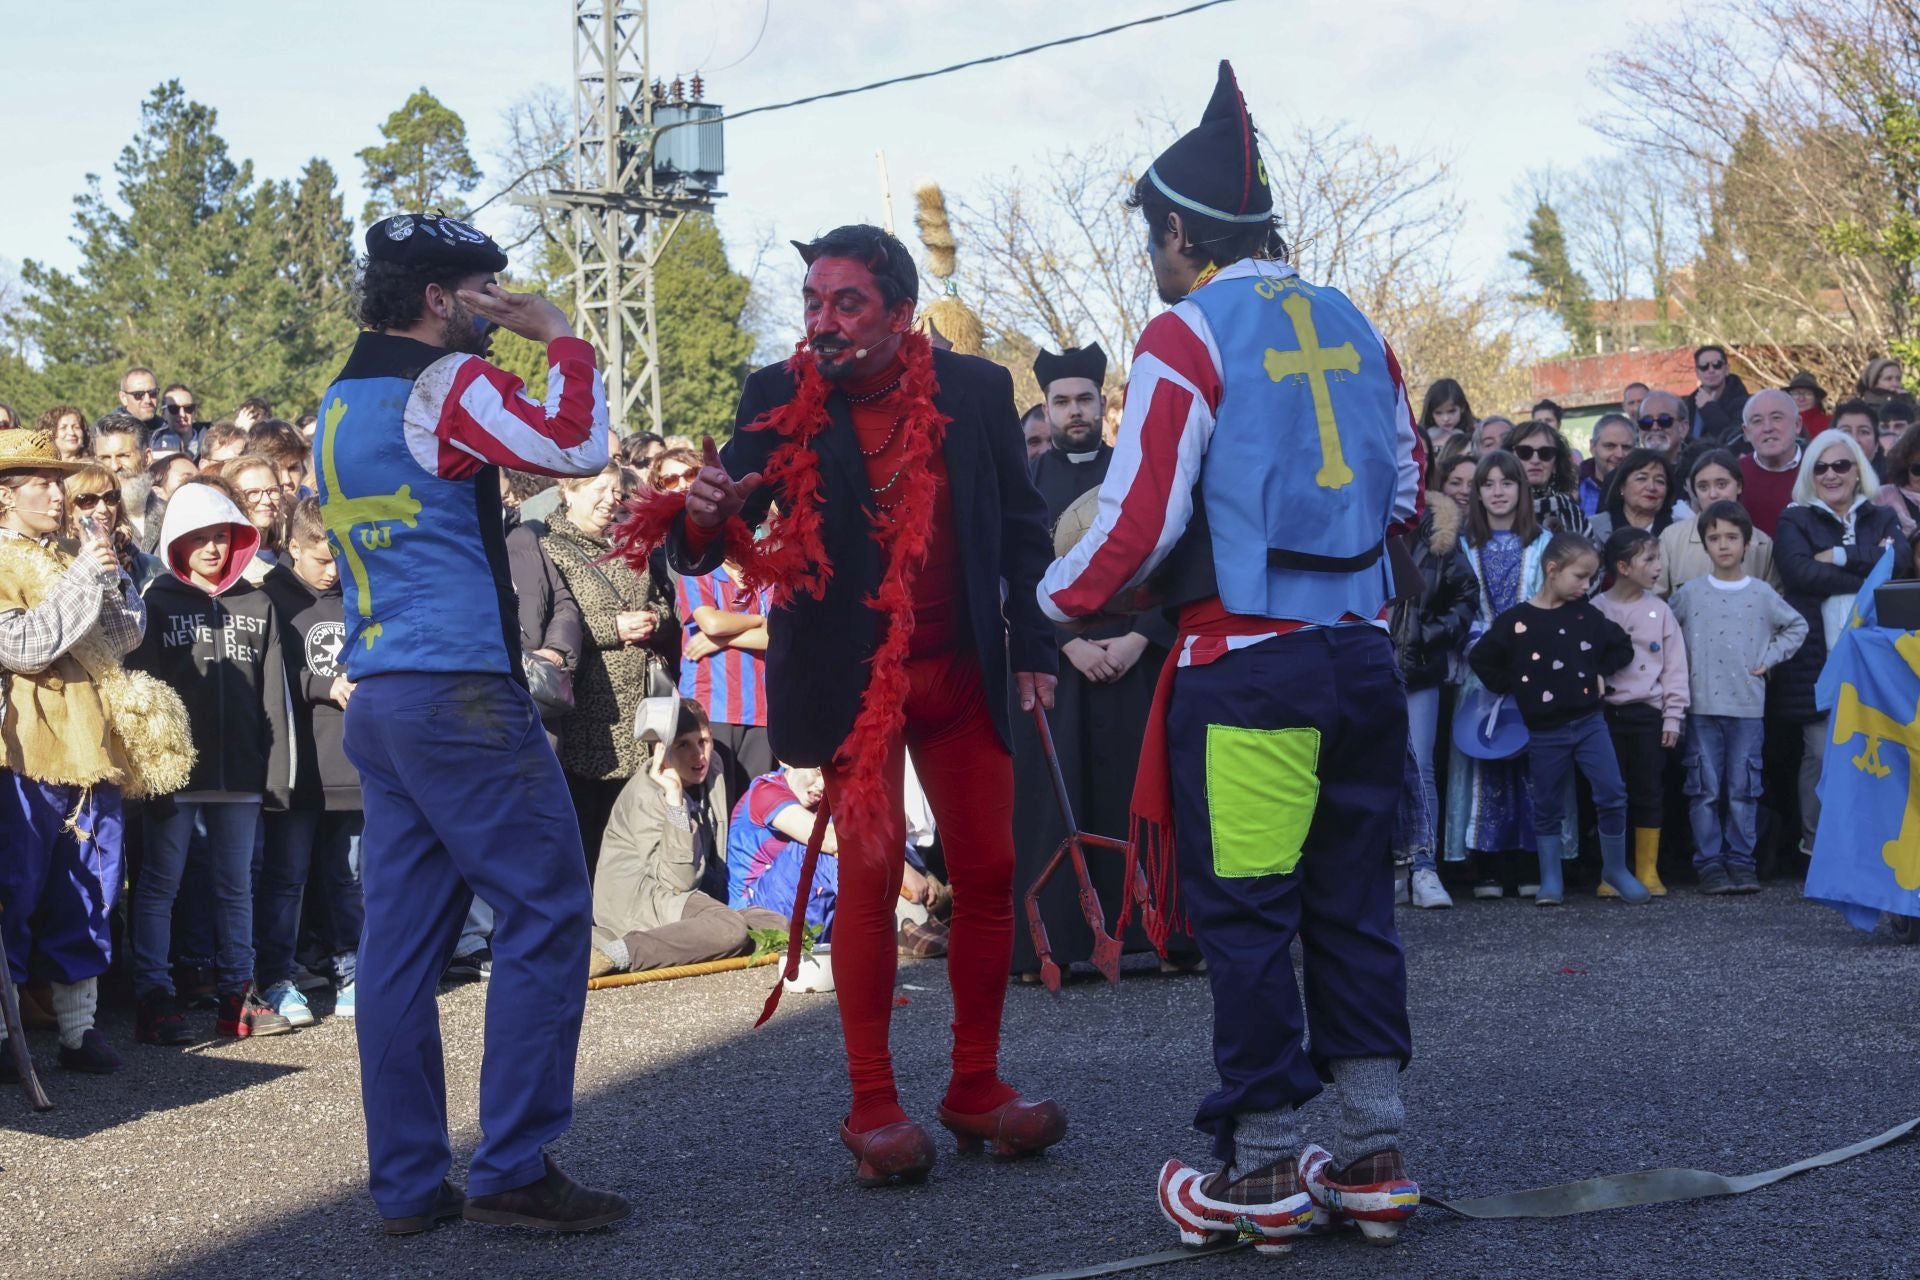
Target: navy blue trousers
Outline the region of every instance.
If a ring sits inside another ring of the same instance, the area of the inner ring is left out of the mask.
[[[591,901],[578,828],[561,769],[527,690],[506,676],[413,673],[374,676],[358,683],[346,713],[344,750],[361,775],[365,821],[361,862],[366,917],[356,975],[358,1043],[373,1199],[386,1218],[426,1213],[451,1165],[436,990],[476,892],[493,905],[496,913],[479,1102],[481,1138],[470,1163],[467,1194],[487,1195],[529,1184],[544,1174],[543,1148],[569,1128],[591,927]]]
[[[1405,691],[1385,632],[1356,626],[1298,631],[1177,672],[1168,720],[1180,904],[1190,918],[1196,943],[1207,962],[1214,1006],[1214,1058],[1221,1085],[1199,1105],[1195,1126],[1213,1136],[1216,1156],[1232,1159],[1235,1115],[1302,1105],[1318,1094],[1335,1058],[1411,1056],[1404,957],[1393,917],[1391,844],[1408,743]],[[1209,753],[1220,764],[1225,730],[1272,730],[1317,729],[1317,796],[1309,796],[1310,815],[1279,810],[1254,815],[1277,832],[1293,823],[1305,825],[1298,864],[1285,874],[1222,875],[1215,854],[1215,829],[1245,828],[1247,814],[1223,812],[1220,799],[1231,780],[1261,792],[1267,779],[1209,778]],[[1303,946],[1305,1014],[1289,950],[1297,934]],[[1311,1055],[1302,1045],[1307,1019],[1311,1019]]]

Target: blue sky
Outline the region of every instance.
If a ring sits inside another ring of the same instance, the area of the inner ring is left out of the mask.
[[[880,219],[875,152],[884,148],[902,222],[914,182],[930,176],[963,197],[970,182],[1072,143],[1148,134],[1139,117],[1169,114],[1190,125],[1205,102],[1220,55],[1232,57],[1256,119],[1270,135],[1299,122],[1347,120],[1386,143],[1450,156],[1468,220],[1451,254],[1461,270],[1482,277],[1499,270],[1524,216],[1511,197],[1529,169],[1570,166],[1608,147],[1584,122],[1603,106],[1590,75],[1600,59],[1673,10],[1670,0],[1624,0],[1608,5],[1547,0],[1349,0],[1238,0],[1208,12],[983,69],[742,121],[729,128],[721,228],[740,256],[769,232],[803,238],[840,222]],[[292,176],[311,155],[328,157],[343,178],[350,214],[362,204],[356,151],[376,141],[378,124],[422,83],[465,116],[488,195],[509,175],[493,160],[504,108],[541,84],[569,87],[572,6],[563,0],[451,0],[435,5],[303,0],[100,6],[84,24],[70,6],[0,0],[0,83],[7,85],[0,125],[0,258],[73,266],[70,201],[90,171],[105,175],[136,127],[144,94],[170,76],[219,112],[222,136],[264,176]],[[652,44],[657,74],[706,68],[711,100],[736,109],[936,66],[1178,7],[1182,0],[655,0]],[[765,12],[766,34],[747,55]]]

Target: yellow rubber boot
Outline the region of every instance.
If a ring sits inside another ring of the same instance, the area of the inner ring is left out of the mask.
[[[1658,874],[1657,866],[1661,833],[1659,828],[1634,828],[1635,876],[1653,896],[1664,896],[1667,891]]]

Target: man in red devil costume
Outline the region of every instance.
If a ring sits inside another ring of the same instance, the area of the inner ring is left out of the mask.
[[[787,362],[755,371],[744,387],[734,435],[684,494],[654,494],[639,502],[622,544],[629,556],[663,540],[676,572],[702,575],[726,558],[774,591],[767,653],[770,738],[782,762],[825,768],[827,799],[808,860],[809,873],[830,808],[838,844],[838,902],[831,947],[853,1102],[841,1131],[864,1185],[923,1180],[935,1157],[931,1139],[900,1107],[887,1043],[896,964],[895,907],[904,867],[903,763],[909,750],[943,836],[954,900],[948,965],[954,1004],[952,1075],[937,1117],[967,1151],[989,1143],[1000,1157],[1036,1153],[1064,1137],[1067,1119],[1056,1103],[1026,1101],[998,1076],[999,1033],[1013,939],[1013,795],[1008,670],[1022,711],[1052,705],[1057,645],[1034,595],[1051,557],[1043,504],[1029,480],[1010,375],[992,362],[936,350],[911,330],[919,280],[908,249],[878,227],[849,225],[802,246],[806,339]]]

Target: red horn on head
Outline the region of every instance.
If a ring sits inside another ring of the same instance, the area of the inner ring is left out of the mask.
[[[819,250],[811,244],[794,240],[790,242],[802,258],[804,264],[810,267],[815,262],[819,255]]]

